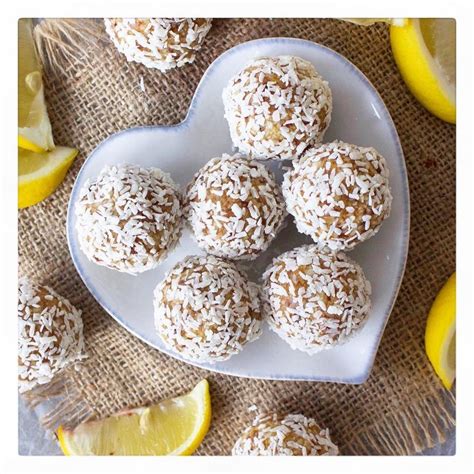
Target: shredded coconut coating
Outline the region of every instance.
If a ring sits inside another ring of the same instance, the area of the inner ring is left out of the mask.
[[[262,297],[264,310],[270,329],[275,332],[293,348],[312,354],[345,342],[361,328],[367,319],[371,304],[370,299],[371,287],[360,266],[341,252],[333,252],[322,250],[316,245],[308,245],[291,250],[277,257],[263,275]]]
[[[178,263],[157,286],[154,293],[155,317],[155,327],[166,346],[192,361],[209,362],[223,361],[240,352],[246,344],[258,338],[261,333],[261,312],[258,286],[248,281],[233,263],[209,254],[208,256],[191,256]]]
[[[251,426],[246,429],[237,441],[232,450],[232,455],[257,456],[307,456],[338,455],[339,451],[337,446],[331,441],[328,429],[321,429],[314,419],[298,414],[291,414],[284,416],[276,414],[258,415]]]
[[[223,155],[222,158],[215,158],[209,161],[196,175],[188,187],[185,210],[199,247],[212,254],[231,259],[253,259],[267,249],[283,225],[286,213],[283,197],[272,173],[262,164],[237,155]]]
[[[392,198],[389,182],[389,171],[385,159],[373,148],[361,147],[338,141],[308,149],[300,159],[294,162],[294,168],[285,174],[282,188],[288,212],[293,215],[299,231],[310,236],[316,243],[334,250],[349,250],[377,233],[382,223],[390,214]]]
[[[232,78],[223,92],[223,98],[225,113],[233,143],[243,153],[253,158],[262,159],[292,159],[301,155],[308,146],[321,142],[330,122],[332,109],[332,94],[328,84],[318,73],[311,63],[298,57],[288,56],[266,57],[254,61]]]
[[[48,383],[58,372],[69,364],[79,361],[85,357],[84,349],[83,324],[80,311],[75,308],[71,303],[48,287],[36,285],[22,277],[19,281],[18,308],[18,376],[19,392],[23,393],[32,389],[37,385]]]
[[[87,181],[81,190],[75,209],[76,217],[76,228],[81,248],[91,262],[119,271],[135,274],[149,270],[157,266],[175,246],[181,236],[182,220],[181,198],[177,186],[167,174],[156,168],[143,168],[138,166],[125,164],[118,166],[106,166],[95,179]]]
[[[212,19],[200,18],[112,18],[104,20],[106,30],[119,52],[124,54],[128,60],[143,64],[147,67],[158,69],[163,72],[173,68],[180,67],[194,61],[196,52],[200,49],[204,39],[211,27]]]

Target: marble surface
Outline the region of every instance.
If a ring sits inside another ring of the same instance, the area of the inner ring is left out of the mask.
[[[18,439],[19,437],[18,452],[21,455],[60,455],[62,454],[53,434],[47,431],[40,425],[38,417],[34,410],[29,409],[24,401],[19,396],[18,409],[19,420],[18,425]]]
[[[19,396],[19,440],[18,451],[20,455],[41,455],[45,456],[47,455],[54,456],[62,454],[53,435],[45,431],[40,425],[37,414],[26,406],[25,402]],[[446,442],[425,451],[421,455],[455,455],[455,429],[448,433]]]

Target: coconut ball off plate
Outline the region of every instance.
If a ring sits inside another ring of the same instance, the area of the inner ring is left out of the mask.
[[[337,446],[331,440],[328,429],[322,429],[314,419],[306,417],[300,414],[290,414],[285,416],[273,413],[258,416],[251,425],[244,431],[235,444],[232,451],[232,455],[277,456],[305,456],[338,455],[339,451]]]
[[[336,250],[351,249],[359,243],[366,240],[377,233],[383,222],[390,214],[392,198],[389,182],[389,172],[385,158],[372,147],[362,147],[339,141],[336,141],[308,149],[301,158],[295,162],[293,169],[285,174],[282,188],[288,212],[294,217],[296,225],[299,231],[310,236],[317,244]]]
[[[84,351],[83,324],[80,312],[67,300],[48,287],[34,284],[26,278],[21,278],[19,282],[18,307],[18,380],[20,394],[26,392],[37,386],[50,382],[55,375],[68,365],[81,360],[85,356]]]
[[[264,313],[270,328],[293,348],[312,354],[328,349],[345,342],[362,328],[367,319],[371,305],[370,297],[371,287],[360,266],[342,252],[334,252],[322,250],[316,245],[307,245],[288,251],[277,257],[263,275],[263,283],[262,294]]]
[[[75,208],[77,236],[81,249],[90,261],[108,268],[132,274],[136,274],[152,269],[163,261],[179,240],[182,226],[182,210],[179,190],[168,174],[156,168],[144,168],[139,166],[125,164],[104,167],[97,177],[86,182],[81,189]]]
[[[177,264],[157,286],[154,293],[155,321],[156,330],[166,346],[188,360],[202,362],[212,362],[223,361],[240,352],[246,344],[258,338],[261,333],[261,312],[258,286],[248,281],[232,262],[213,256],[189,256]]]
[[[257,59],[252,62],[230,80],[223,92],[223,98],[225,113],[233,143],[243,153],[253,158],[262,159],[292,159],[300,155],[309,146],[321,142],[331,120],[332,104],[332,92],[327,82],[323,79],[310,62],[298,57],[290,56],[276,56]]]
[[[106,30],[119,52],[125,55],[128,61],[133,61],[143,64],[147,67],[158,69],[164,72],[170,69],[183,66],[194,61],[196,53],[200,48],[206,35],[211,27],[211,20],[204,18],[109,18],[104,20]]]
[[[286,215],[283,197],[272,173],[262,164],[238,155],[221,157],[212,159],[196,174],[187,191],[185,213],[192,228],[199,247],[212,254],[231,259],[253,259],[268,248],[282,226]]]

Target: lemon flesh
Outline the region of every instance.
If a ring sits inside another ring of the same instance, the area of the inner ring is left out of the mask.
[[[18,81],[18,144],[22,148],[37,152],[43,152],[54,148],[51,124],[47,112],[44,95],[40,64],[36,55],[32,33],[32,23],[30,19],[20,19],[18,23],[19,33]]]
[[[59,443],[65,455],[189,455],[195,451],[208,431],[211,417],[211,406],[208,382],[203,379],[189,394],[179,397],[163,401],[153,406],[144,408],[138,408],[122,412],[102,420],[84,423],[72,430],[60,427],[57,432]]]
[[[51,194],[58,186],[62,181],[78,152],[76,149],[65,147],[57,147],[53,150],[45,153],[38,153],[20,148],[18,150],[18,208],[24,208],[33,205],[43,200]]]
[[[445,284],[434,301],[428,316],[425,334],[425,347],[426,353],[435,371],[447,389],[451,388],[455,378],[455,355],[456,311],[456,275],[454,273]]]
[[[456,59],[456,24],[454,19],[407,19],[403,25],[392,24],[390,28],[391,45],[394,57],[401,74],[408,87],[421,104],[438,118],[450,123],[456,123],[456,106],[455,102],[456,90]]]

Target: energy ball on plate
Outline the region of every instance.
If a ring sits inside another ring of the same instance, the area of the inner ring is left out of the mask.
[[[288,212],[293,215],[299,231],[310,236],[316,243],[334,250],[351,249],[359,243],[366,240],[378,231],[382,223],[390,214],[392,198],[389,182],[389,172],[385,159],[373,148],[361,147],[338,141],[308,149],[301,158],[294,163],[294,168],[286,173],[282,187]]]
[[[155,318],[155,327],[165,345],[189,360],[203,362],[214,362],[226,360],[243,349],[243,346],[259,337],[261,333],[261,312],[258,286],[248,281],[233,263],[217,257],[210,256],[189,256],[173,267],[162,282],[157,285],[154,294]]]
[[[332,109],[332,94],[328,84],[318,73],[311,63],[298,57],[286,56],[257,58],[231,79],[223,93],[223,101],[233,143],[241,152],[258,159],[292,159],[300,155],[308,146],[321,142],[330,122]]]
[[[282,226],[286,213],[283,197],[272,173],[263,164],[238,156],[223,155],[223,157],[210,160],[196,175],[188,187],[185,210],[186,215],[194,232],[198,245],[208,253],[231,259],[253,259],[266,250]]]
[[[82,250],[90,261],[118,271],[135,274],[149,270],[155,267],[162,261],[179,240],[182,226],[182,213],[180,195],[177,187],[168,174],[156,168],[143,168],[138,166],[125,164],[117,166],[105,166],[97,178],[87,181],[82,188],[75,209],[78,238]]]
[[[275,332],[293,348],[312,354],[335,346],[344,342],[361,328],[367,319],[371,304],[370,299],[371,287],[360,266],[341,252],[333,252],[322,250],[317,245],[308,245],[291,250],[277,257],[263,275],[263,284],[262,293],[264,312],[270,328]]]
[[[58,372],[69,364],[76,362],[85,357],[84,352],[83,325],[80,312],[67,300],[48,287],[34,284],[25,278],[20,278],[19,283],[18,308],[18,380],[20,393],[26,392],[38,385],[48,383]]]
[[[211,20],[204,18],[112,18],[104,20],[106,30],[119,52],[124,54],[128,61],[133,61],[144,64],[147,68],[155,68],[164,71],[193,62],[195,58],[195,53],[199,50],[206,35],[211,27]]]
[[[291,414],[284,416],[276,414],[259,415],[254,421],[251,426],[246,429],[237,441],[232,450],[232,455],[277,456],[305,456],[338,455],[339,451],[337,446],[330,439],[328,429],[321,429],[314,419],[298,414]]]

